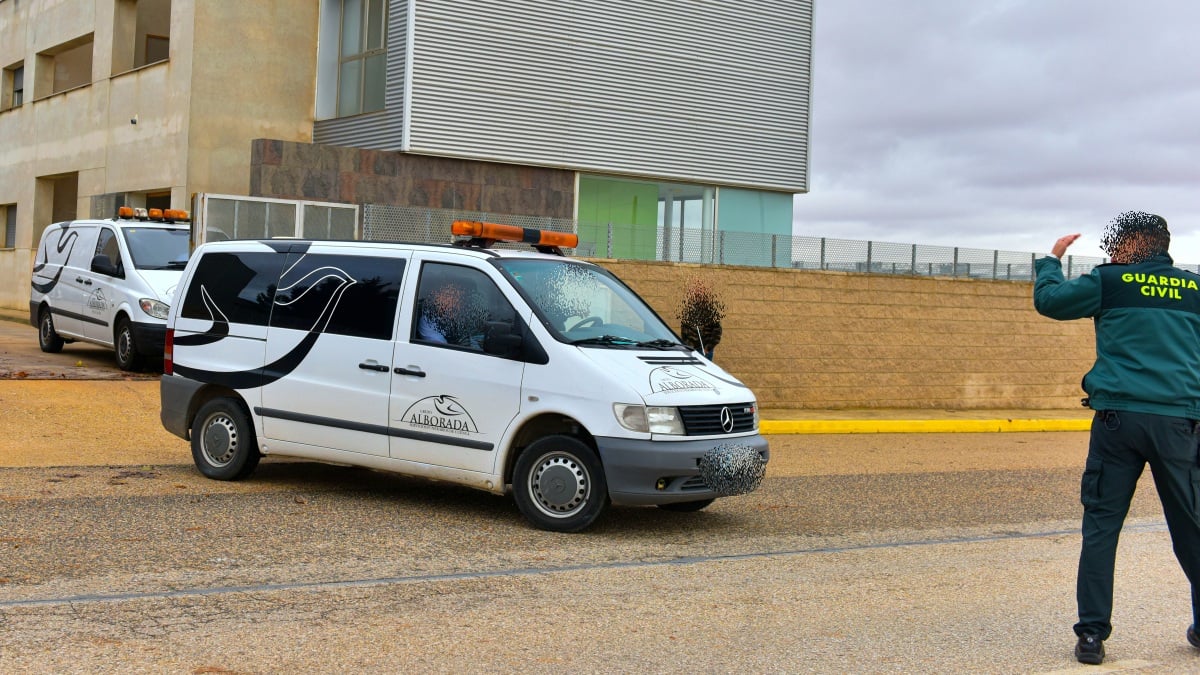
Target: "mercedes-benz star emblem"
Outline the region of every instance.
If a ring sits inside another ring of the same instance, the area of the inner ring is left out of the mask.
[[[727,433],[733,432],[734,427],[734,421],[732,413],[728,407],[723,407],[720,413],[720,420],[723,430]]]

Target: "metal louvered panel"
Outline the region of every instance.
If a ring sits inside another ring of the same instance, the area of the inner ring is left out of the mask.
[[[596,171],[652,175],[683,180],[794,191],[807,190],[812,0],[785,0],[731,3],[634,0],[511,0],[417,0],[413,69],[411,151]]]
[[[401,116],[399,111],[386,110],[375,113],[317,121],[314,125],[314,143],[374,149],[384,149],[395,150],[401,148],[402,136]]]
[[[754,403],[738,403],[725,405],[683,406],[678,408],[684,424],[686,435],[691,436],[749,432],[754,430]],[[722,411],[727,408],[732,415],[732,427],[727,431],[722,425]]]

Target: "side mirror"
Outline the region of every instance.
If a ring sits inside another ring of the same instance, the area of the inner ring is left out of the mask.
[[[488,321],[485,336],[481,347],[485,353],[506,358],[517,358],[521,355],[524,338],[512,322]]]
[[[91,261],[91,272],[102,274],[112,277],[119,277],[123,276],[120,269],[114,265],[107,255],[101,254],[96,254]]]

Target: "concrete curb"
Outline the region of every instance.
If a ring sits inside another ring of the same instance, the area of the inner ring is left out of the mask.
[[[1067,431],[1089,431],[1092,419],[982,419],[960,420],[930,419],[904,419],[870,420],[760,420],[760,433],[765,435],[894,433],[977,433]]]

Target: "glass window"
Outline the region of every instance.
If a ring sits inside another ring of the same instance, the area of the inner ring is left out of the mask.
[[[341,26],[339,42],[338,93],[337,116],[347,116],[384,109],[384,87],[386,76],[386,30],[387,8],[386,0],[341,0]]]
[[[361,90],[362,82],[361,74],[362,60],[351,60],[343,62],[340,66],[339,93],[339,116],[346,116],[358,114],[362,112]]]
[[[22,63],[3,69],[3,90],[0,99],[0,110],[4,110],[19,107],[23,104],[24,96],[24,69]]]
[[[391,340],[404,268],[403,259],[387,257],[289,253],[285,274],[280,278],[271,323],[272,327],[321,332],[383,340]]]
[[[2,215],[5,223],[5,237],[3,243],[3,248],[15,248],[16,244],[16,210],[17,208],[15,204],[8,204],[10,205],[0,206],[0,215]]]
[[[145,60],[147,64],[160,62],[168,59],[169,55],[169,37],[156,35],[147,35],[145,39]]]
[[[111,264],[119,270],[122,266],[121,256],[118,242],[114,231],[107,228],[102,228],[99,234],[96,251],[96,255],[102,255],[106,256]]]
[[[124,232],[132,260],[133,265],[138,269],[148,270],[181,269],[185,266],[189,255],[190,239],[190,232],[185,229],[153,228],[126,228]]]
[[[602,268],[564,260],[504,259],[495,263],[508,277],[537,312],[543,323],[559,341],[606,348],[632,347],[642,343],[661,341],[656,347],[681,347],[675,334],[647,304],[622,282]]]
[[[270,252],[243,252],[239,253],[211,253],[200,260],[180,311],[183,318],[264,326],[268,324],[278,281],[286,255]]]
[[[454,265],[435,263],[427,263],[422,266],[416,309],[410,336],[413,341],[428,344],[436,344],[482,352],[489,321],[513,324],[517,315],[511,305],[487,275],[476,269]]]

